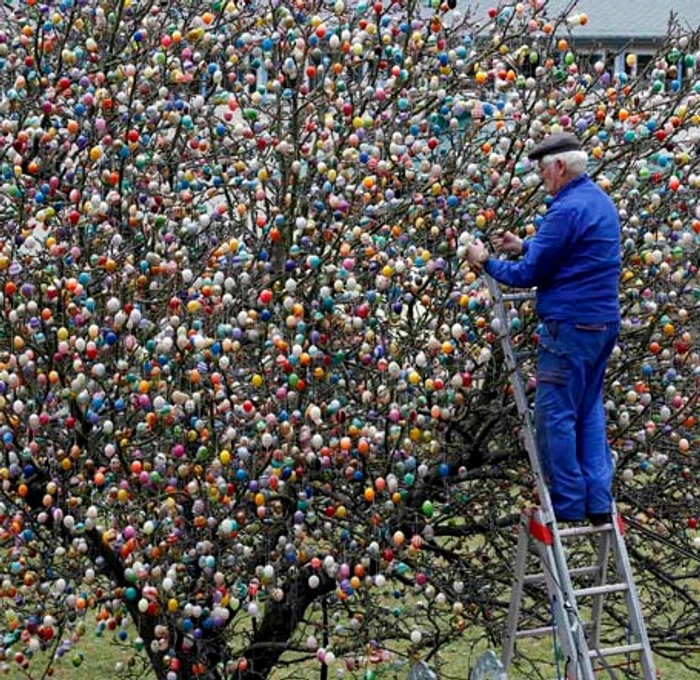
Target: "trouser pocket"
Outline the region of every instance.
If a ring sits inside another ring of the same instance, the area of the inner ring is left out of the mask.
[[[555,321],[548,321],[543,324],[542,332],[539,339],[539,362],[541,365],[543,352],[560,358],[566,359],[566,353],[565,348],[559,338],[559,333],[560,329],[559,322]]]

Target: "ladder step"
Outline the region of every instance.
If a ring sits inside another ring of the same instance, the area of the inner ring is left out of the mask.
[[[514,357],[517,362],[527,359],[535,357],[538,353],[534,350],[525,350],[523,351],[519,351],[514,353]]]
[[[536,295],[534,292],[523,292],[521,293],[511,293],[502,295],[502,299],[504,302],[513,301],[523,301],[528,300],[535,299]]]
[[[550,633],[554,630],[553,626],[538,627],[540,628],[525,629],[517,631],[515,635],[516,639],[521,639],[535,637],[540,637]]]
[[[578,536],[598,534],[613,530],[614,528],[613,524],[610,523],[598,526],[587,525],[589,526],[582,526],[559,529],[559,533],[560,537]]]
[[[570,569],[569,572],[571,577],[575,577],[591,575],[596,575],[599,571],[598,566],[593,565],[591,566],[581,567]],[[526,584],[539,583],[545,581],[545,574],[542,572],[528,575],[523,578],[523,583]]]
[[[626,583],[616,583],[610,584],[579,589],[574,589],[574,595],[577,597],[582,597],[619,592],[625,592],[629,590],[629,585]]]
[[[554,626],[548,625],[550,626],[545,626],[536,628],[526,629],[516,631],[515,636],[516,639],[520,639],[534,637],[540,637],[551,633],[555,630]],[[583,628],[588,628],[592,627],[592,621],[586,621],[581,623]]]
[[[644,651],[644,646],[640,643],[633,643],[635,644],[624,645],[596,650],[589,650],[588,655],[592,658],[627,654]]]

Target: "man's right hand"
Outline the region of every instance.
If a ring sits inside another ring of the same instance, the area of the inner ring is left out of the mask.
[[[497,252],[503,252],[510,255],[518,255],[522,253],[523,247],[522,240],[516,235],[508,231],[499,231],[492,238],[492,242]]]

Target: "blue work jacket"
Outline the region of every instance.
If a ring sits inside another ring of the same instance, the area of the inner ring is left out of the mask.
[[[537,314],[544,321],[554,320],[584,323],[599,323],[619,321],[620,313],[618,290],[621,262],[620,253],[620,225],[616,207],[606,193],[585,174],[570,181],[554,197],[547,212],[534,237],[523,242],[523,255],[517,262],[490,258],[485,267],[486,272],[498,281],[509,286],[523,288],[537,287]]]

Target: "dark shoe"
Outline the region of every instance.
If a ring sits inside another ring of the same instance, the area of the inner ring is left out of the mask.
[[[560,514],[555,511],[555,518],[558,523],[578,523],[586,521],[583,517],[568,517]]]
[[[609,511],[604,513],[591,513],[587,515],[588,519],[592,525],[597,527],[603,525],[612,523],[612,515]]]

